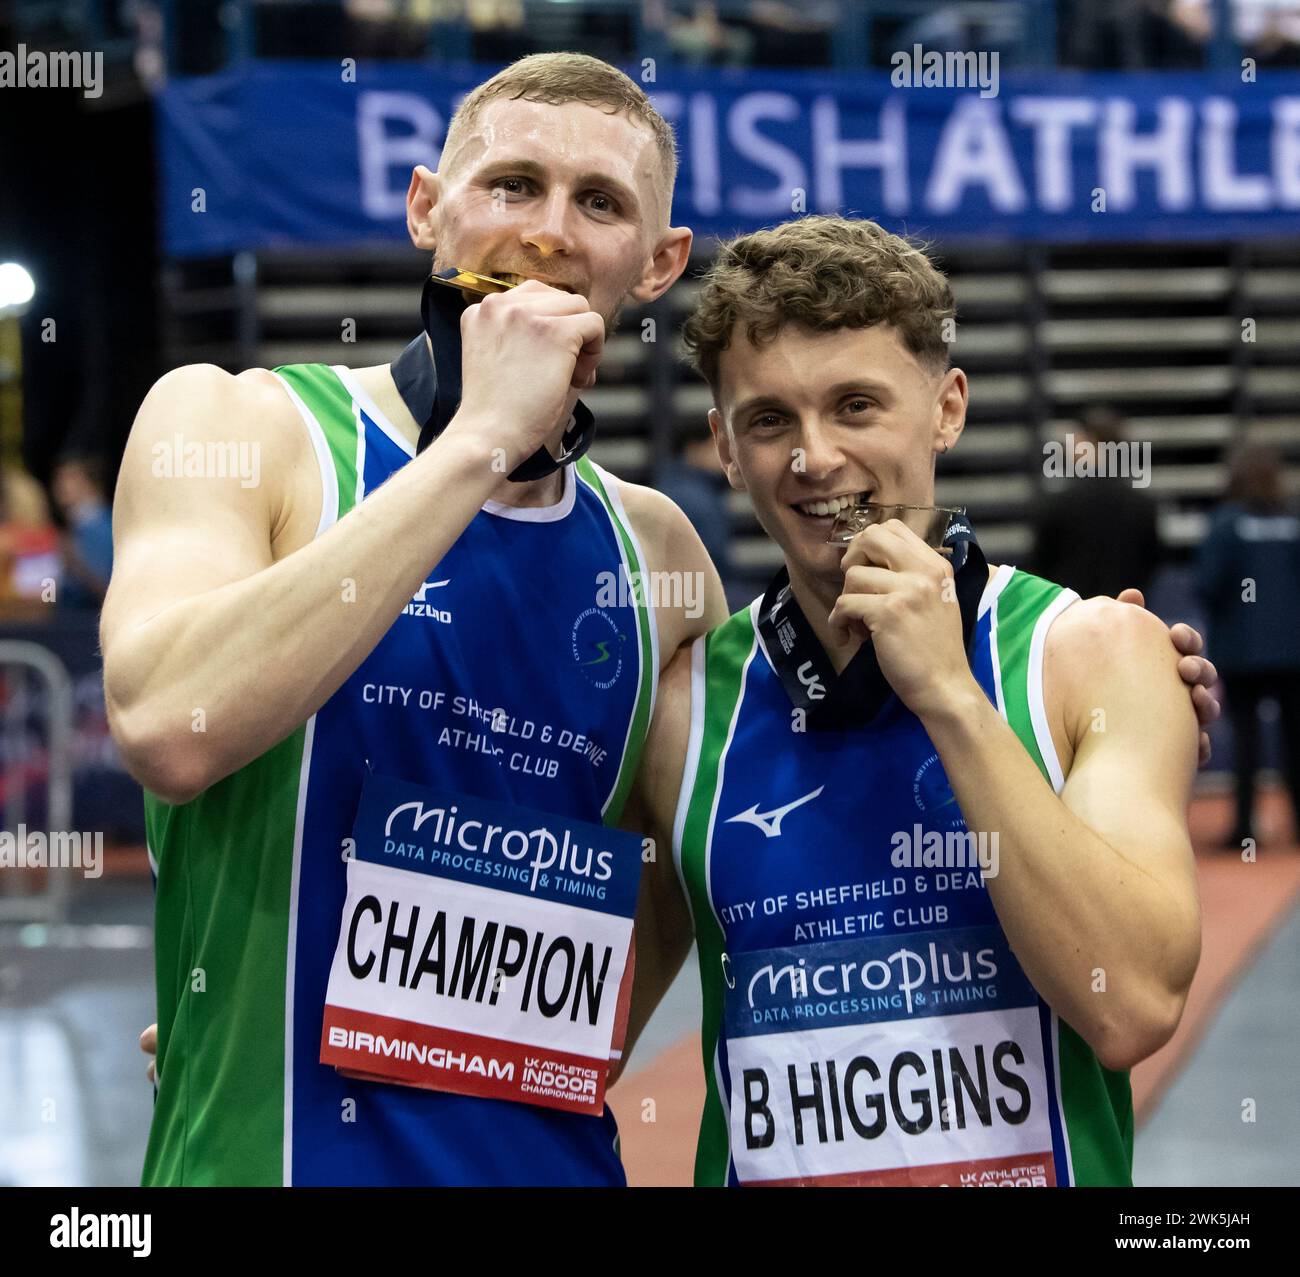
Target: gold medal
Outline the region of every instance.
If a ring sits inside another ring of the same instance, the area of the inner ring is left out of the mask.
[[[431,274],[432,281],[459,289],[467,302],[475,302],[488,294],[503,292],[515,287],[513,283],[490,276],[454,267]]]

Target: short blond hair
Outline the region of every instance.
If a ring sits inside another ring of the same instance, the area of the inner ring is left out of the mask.
[[[451,117],[442,155],[452,156],[486,104],[497,99],[525,100],[555,105],[576,101],[607,108],[610,114],[623,113],[652,130],[658,150],[667,201],[670,207],[678,164],[675,134],[670,124],[655,108],[644,91],[622,71],[608,63],[583,53],[550,52],[529,55],[518,59],[469,92]]]
[[[729,347],[737,323],[755,346],[773,339],[788,322],[821,332],[887,323],[896,329],[905,347],[931,372],[945,371],[950,361],[944,323],[956,314],[949,282],[920,246],[888,232],[872,221],[814,214],[723,242],[711,267],[705,272],[696,306],[682,329],[689,362],[716,391],[720,353]]]

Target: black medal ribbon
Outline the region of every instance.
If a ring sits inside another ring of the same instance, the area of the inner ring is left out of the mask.
[[[775,575],[760,603],[758,622],[760,635],[792,705],[805,711],[807,727],[812,730],[844,730],[869,725],[894,693],[879,665],[872,642],[865,641],[842,672],[838,674],[790,589],[788,570],[783,566]],[[951,549],[957,599],[962,620],[964,645],[969,657],[974,635],[979,603],[988,580],[988,565],[965,513],[952,518],[943,545]]]
[[[462,392],[462,359],[460,317],[468,303],[459,290],[429,280],[425,284],[420,305],[424,332],[409,344],[391,366],[395,384],[413,418],[422,425],[416,451],[421,452],[444,430],[459,408]],[[561,440],[561,456],[554,458],[544,445],[507,475],[511,481],[526,482],[542,478],[579,459],[590,447],[595,435],[595,420],[589,409],[579,401],[574,406],[573,421]]]

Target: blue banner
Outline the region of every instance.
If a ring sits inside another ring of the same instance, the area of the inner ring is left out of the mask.
[[[962,88],[905,87],[910,73],[666,71],[644,87],[678,132],[681,159],[673,220],[702,234],[730,235],[806,212],[842,211],[875,218],[891,229],[929,237],[1059,241],[1221,239],[1300,233],[1300,74],[1265,72],[1256,83],[1217,75],[1060,73],[1003,77]],[[414,164],[436,167],[447,121],[462,96],[496,68],[377,63],[346,70],[334,64],[256,62],[222,75],[171,82],[158,98],[165,249],[178,258],[274,247],[405,243],[405,194]]]

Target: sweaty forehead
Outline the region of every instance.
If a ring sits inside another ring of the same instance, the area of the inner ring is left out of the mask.
[[[663,198],[657,145],[651,129],[623,113],[577,101],[556,105],[525,100],[497,99],[486,104],[457,143],[451,159],[455,169],[468,170],[499,159],[524,159],[539,163],[559,175],[605,174],[632,188],[648,213],[651,202]]]

